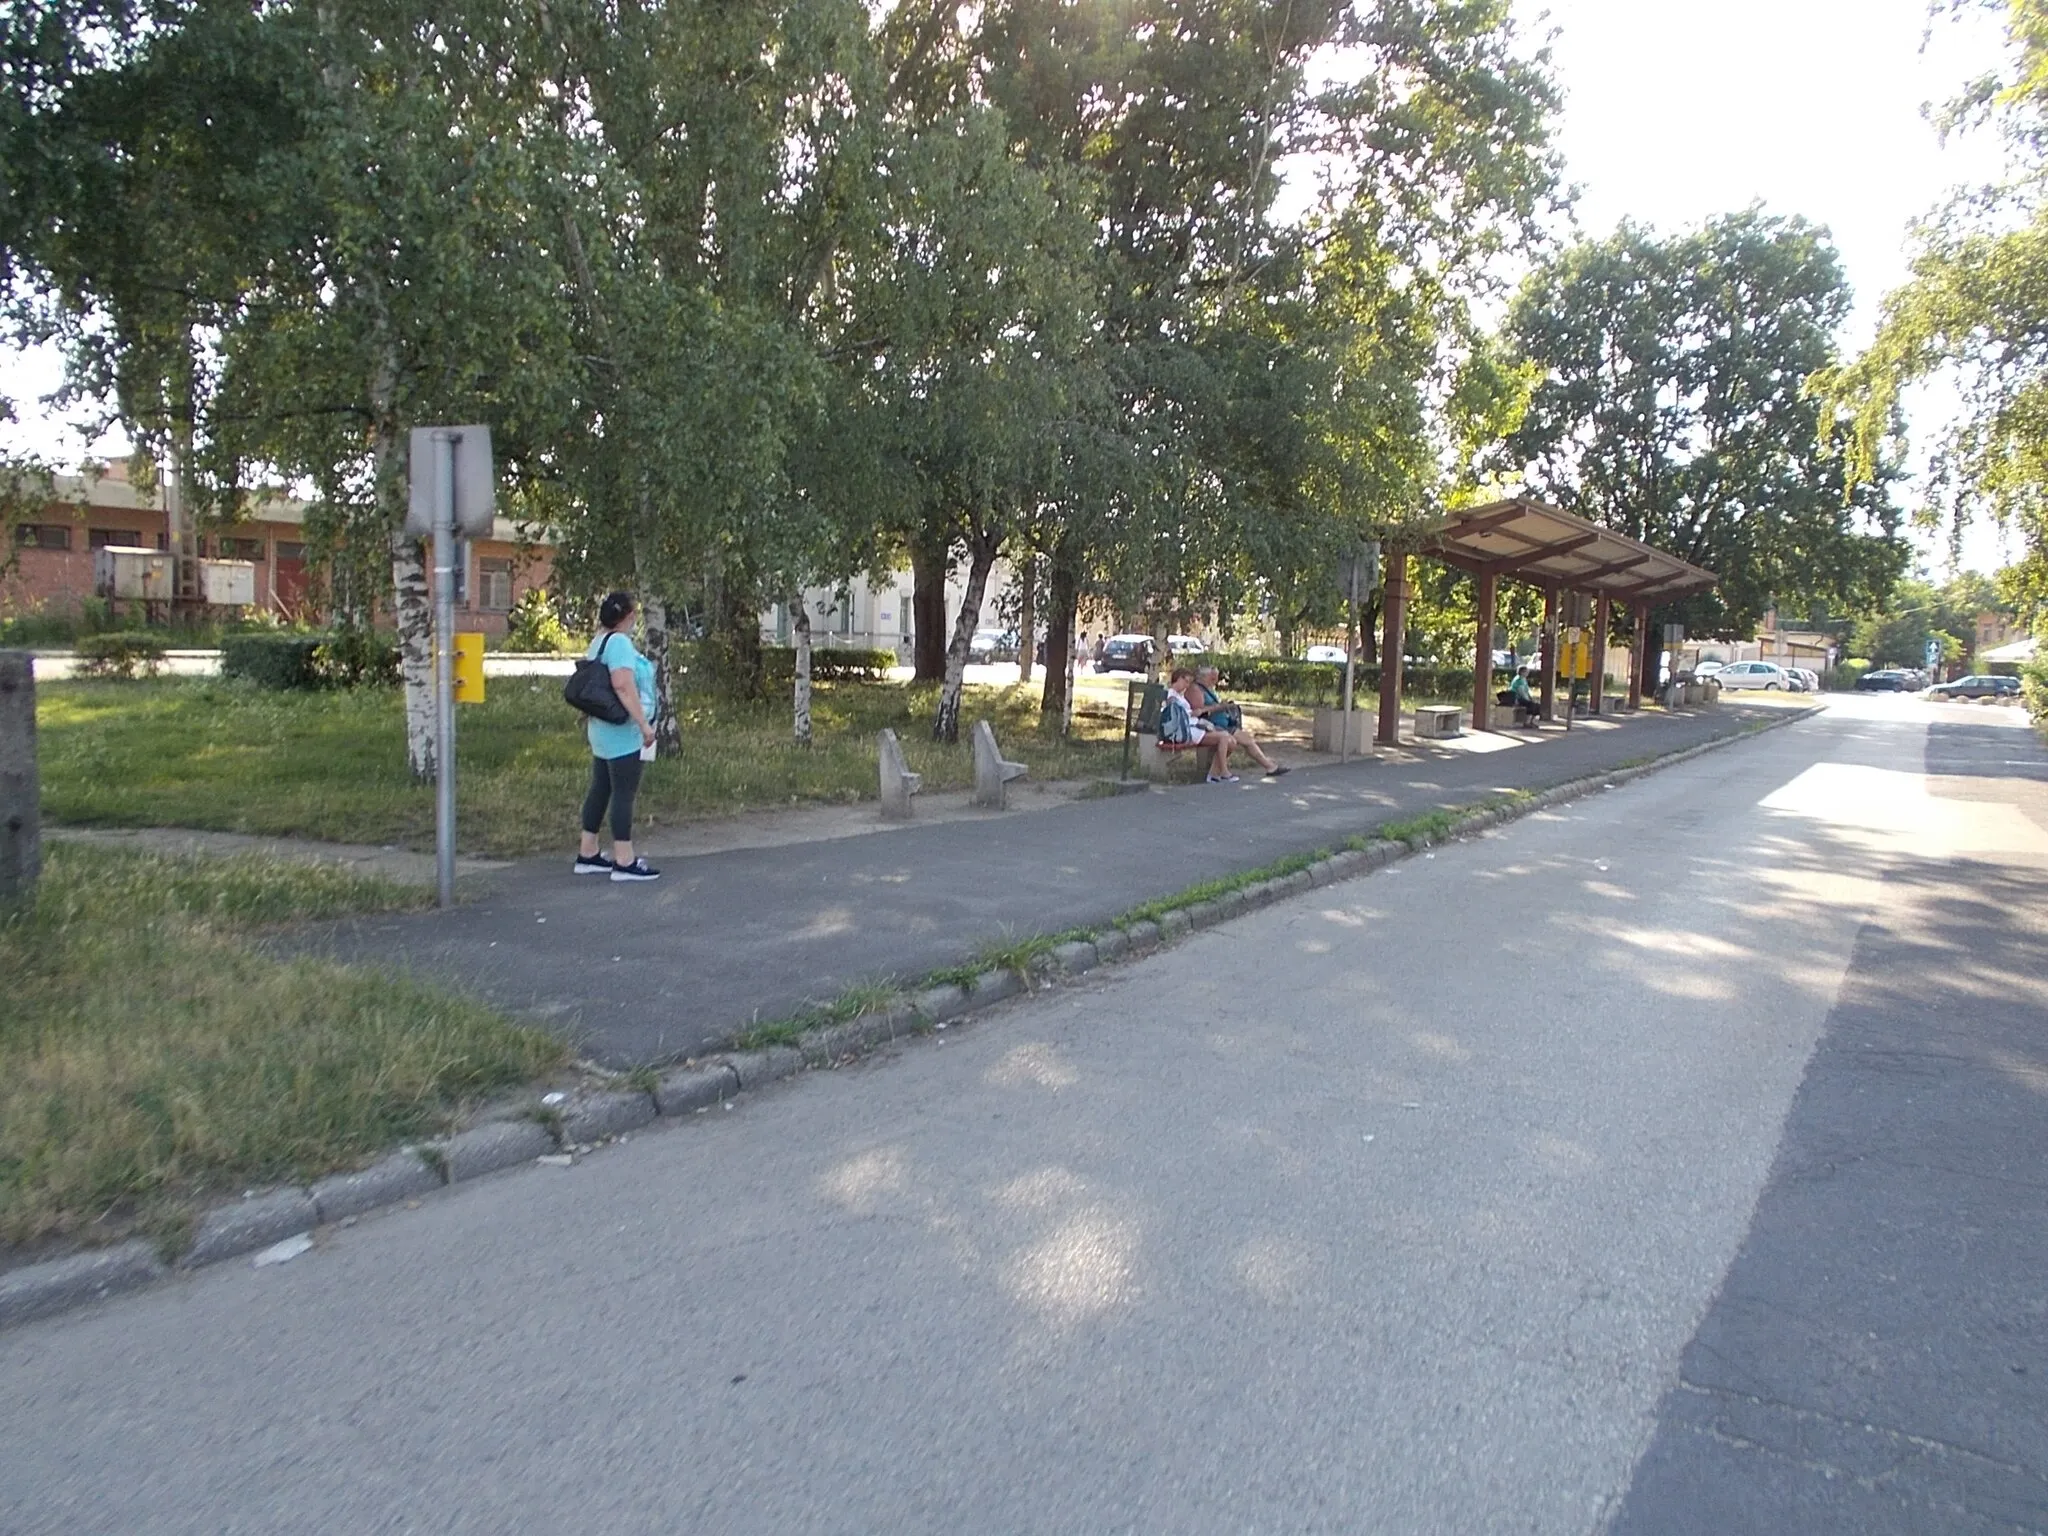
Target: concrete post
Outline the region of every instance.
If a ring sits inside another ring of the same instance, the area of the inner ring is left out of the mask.
[[[1542,671],[1540,693],[1541,718],[1547,722],[1555,719],[1555,707],[1558,634],[1558,591],[1554,588],[1545,588],[1541,641],[1541,661]]]
[[[1497,576],[1491,572],[1475,577],[1476,597],[1476,648],[1474,666],[1471,722],[1473,731],[1489,730],[1493,695],[1492,678],[1492,640],[1498,593]]]
[[[39,785],[35,745],[35,696],[31,652],[0,649],[0,905],[31,900],[40,871]]]
[[[1631,669],[1626,706],[1631,713],[1641,708],[1642,682],[1646,667],[1645,652],[1649,642],[1648,628],[1649,610],[1646,604],[1638,602],[1632,605],[1634,629],[1634,642],[1631,649]]]
[[[921,776],[908,770],[897,736],[892,729],[879,730],[877,737],[881,814],[884,820],[908,820],[913,816],[912,798],[921,789]]]
[[[1590,712],[1596,716],[1603,712],[1605,684],[1605,665],[1610,631],[1611,599],[1603,593],[1597,598],[1594,636],[1591,657]]]
[[[1404,660],[1408,556],[1402,550],[1390,548],[1384,553],[1383,630],[1380,657],[1379,702],[1377,740],[1382,745],[1398,745]]]

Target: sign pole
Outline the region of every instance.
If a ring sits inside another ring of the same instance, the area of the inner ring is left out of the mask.
[[[455,725],[453,659],[454,642],[455,474],[455,435],[437,432],[434,436],[434,494],[432,544],[435,612],[435,681],[437,716],[436,776],[436,834],[438,903],[444,910],[454,904],[455,864]]]

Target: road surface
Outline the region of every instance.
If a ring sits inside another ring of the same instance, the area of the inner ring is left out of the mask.
[[[1316,892],[853,1069],[813,1075],[562,1169],[522,1170],[332,1234],[283,1267],[229,1266],[0,1337],[0,1531],[437,1532],[1977,1532],[2048,1526],[2043,1120],[2048,1120],[2048,768],[2032,735],[2001,713],[1869,699],[1358,881]]]

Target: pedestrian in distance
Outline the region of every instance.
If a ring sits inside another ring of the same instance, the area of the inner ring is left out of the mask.
[[[592,717],[585,724],[592,755],[591,782],[582,807],[580,847],[572,869],[576,874],[606,875],[620,883],[656,880],[660,874],[632,847],[633,806],[646,760],[652,757],[655,738],[652,719],[658,694],[654,665],[636,647],[631,634],[638,612],[634,597],[622,590],[606,595],[599,608],[600,629],[585,656],[603,663],[629,720],[617,725]],[[609,856],[599,850],[599,832],[609,808],[612,846]]]

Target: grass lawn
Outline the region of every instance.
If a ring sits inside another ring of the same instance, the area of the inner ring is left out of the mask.
[[[546,1072],[565,1052],[543,1033],[513,1025],[486,1006],[371,970],[311,960],[279,961],[256,951],[250,937],[281,922],[419,905],[423,892],[324,868],[257,859],[169,858],[52,844],[35,905],[0,920],[0,974],[8,978],[0,1013],[0,1259],[50,1241],[103,1241],[141,1228],[174,1245],[199,1198],[288,1177],[310,1178],[449,1125],[466,1101]]]
[[[405,770],[400,699],[392,689],[285,694],[207,678],[130,682],[57,682],[38,686],[38,721],[43,813],[52,821],[82,825],[175,826],[431,849],[434,791],[412,783]],[[687,702],[682,710],[683,756],[650,764],[639,798],[639,820],[652,825],[804,802],[849,802],[877,795],[873,733],[893,726],[929,789],[972,784],[971,746],[941,746],[928,740],[936,685],[821,684],[813,700],[815,745],[806,752],[790,743],[787,700],[748,706]],[[560,700],[558,678],[492,680],[485,704],[461,708],[457,777],[462,850],[501,857],[561,847],[572,834],[587,775],[588,751],[573,712]],[[1068,742],[1038,735],[1036,688],[969,688],[962,719],[991,718],[1006,754],[1026,762],[1036,780],[1115,775],[1120,757],[1122,711],[1084,700]]]

